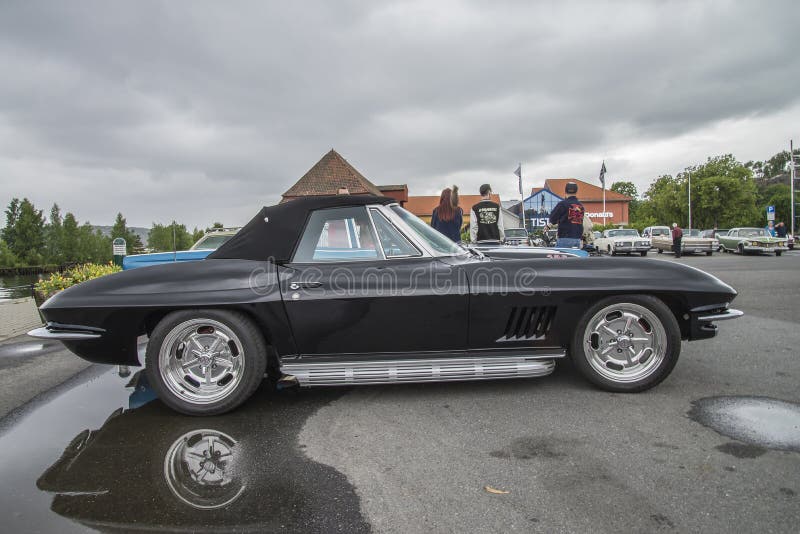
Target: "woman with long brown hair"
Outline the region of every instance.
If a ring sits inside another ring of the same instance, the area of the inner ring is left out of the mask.
[[[431,226],[438,231],[452,240],[457,243],[461,241],[461,229],[463,222],[463,211],[458,205],[458,187],[454,185],[452,188],[445,188],[441,193],[439,205],[433,211],[431,219]]]

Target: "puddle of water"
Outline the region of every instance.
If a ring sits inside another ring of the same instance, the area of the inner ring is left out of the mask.
[[[730,438],[754,445],[770,449],[800,451],[800,405],[793,403],[765,397],[730,396],[705,398],[695,401],[688,415],[694,420]]]
[[[61,391],[46,397],[9,424],[0,420],[0,514],[5,532],[63,532],[151,530],[162,531],[208,531],[367,532],[369,527],[362,517],[358,498],[346,478],[334,469],[309,460],[296,445],[297,436],[307,417],[343,393],[336,391],[274,392],[264,385],[247,404],[225,416],[200,418],[185,417],[170,410],[157,400],[142,371],[135,369],[132,376],[120,376],[117,367],[92,366]]]

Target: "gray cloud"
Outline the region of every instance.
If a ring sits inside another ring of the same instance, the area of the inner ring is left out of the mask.
[[[800,118],[798,41],[793,26],[800,17],[800,6],[790,1],[763,6],[753,2],[567,2],[298,2],[292,3],[100,2],[5,2],[0,9],[0,63],[5,66],[0,88],[0,203],[14,196],[29,196],[43,209],[55,200],[84,220],[107,224],[119,209],[136,225],[175,218],[193,225],[243,223],[260,204],[272,202],[332,146],[376,183],[408,182],[412,194],[432,193],[456,179],[467,191],[490,179],[505,197],[514,193],[513,167],[522,160],[528,177],[539,183],[547,176],[595,177],[603,156],[616,179],[631,179],[642,186],[661,173],[670,173],[720,150],[737,154],[741,159],[764,158],[783,148],[788,132],[775,125]],[[719,128],[726,121],[736,123],[736,131]]]

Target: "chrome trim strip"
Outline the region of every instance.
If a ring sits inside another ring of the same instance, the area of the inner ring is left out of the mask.
[[[538,359],[526,356],[480,358],[476,357],[403,360],[328,362],[307,363],[303,362],[282,363],[281,370],[284,374],[294,376],[301,386],[331,386],[344,385],[409,383],[482,380],[527,377],[539,377],[551,374],[555,367],[554,359]],[[564,353],[560,351],[553,354],[553,358],[562,357]]]
[[[103,336],[99,333],[84,331],[72,331],[55,329],[51,329],[47,327],[42,327],[29,331],[27,334],[32,337],[53,340],[66,340],[70,341],[81,340],[89,340],[98,339]]]
[[[744,312],[734,309],[729,309],[725,311],[717,314],[697,317],[697,320],[703,322],[707,322],[725,320],[733,319],[743,316]]]

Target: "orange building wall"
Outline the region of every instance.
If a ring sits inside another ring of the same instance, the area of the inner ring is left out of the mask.
[[[606,219],[606,223],[621,224],[628,224],[629,220],[629,207],[628,202],[614,201],[606,201],[606,212],[613,214]],[[587,213],[594,224],[603,224],[603,219],[602,215],[603,209],[603,202],[587,202],[581,201],[585,208]]]

